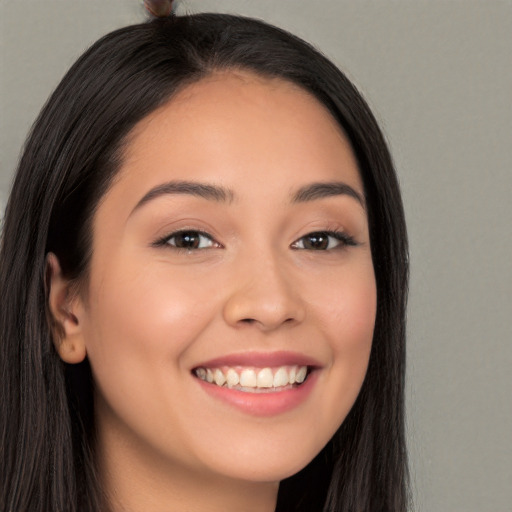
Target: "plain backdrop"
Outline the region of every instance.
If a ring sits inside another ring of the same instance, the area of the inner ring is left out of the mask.
[[[408,330],[408,370],[407,391],[408,435],[416,510],[422,512],[510,512],[512,508],[512,168],[512,1],[386,0],[191,0],[180,2],[179,12],[219,11],[250,15],[277,24],[312,42],[341,67],[365,95],[386,133],[396,162],[404,198],[411,245],[411,284]],[[5,202],[23,141],[41,106],[69,66],[98,37],[115,28],[146,19],[139,0],[0,0],[0,212]]]

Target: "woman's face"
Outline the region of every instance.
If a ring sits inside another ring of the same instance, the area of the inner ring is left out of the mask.
[[[98,432],[103,455],[108,460],[137,467],[150,461],[168,469],[257,481],[278,481],[300,470],[322,449],[346,417],[362,385],[370,353],[376,309],[376,292],[362,184],[352,150],[333,118],[317,100],[288,82],[260,78],[249,73],[220,73],[187,87],[166,105],[140,122],[130,138],[119,175],[99,205],[93,221],[93,249],[86,301],[78,302],[77,316],[96,385]]]

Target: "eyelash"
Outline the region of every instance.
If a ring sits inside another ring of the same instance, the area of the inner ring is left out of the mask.
[[[331,230],[318,230],[306,234],[291,244],[291,248],[295,250],[306,250],[314,252],[324,252],[342,249],[348,246],[357,246],[358,244],[353,237],[341,231]],[[221,248],[222,246],[217,242],[207,233],[201,230],[187,229],[183,229],[172,233],[154,242],[151,246],[158,247],[168,247],[176,251],[184,251],[189,252],[213,248]],[[199,245],[201,244],[200,237],[208,239],[210,245],[207,247],[177,247],[170,244],[170,241],[181,235],[199,239]],[[304,247],[304,239],[311,238],[321,239],[327,237],[327,243],[330,244],[329,238],[335,239],[339,243],[333,247],[329,248],[315,249]],[[303,247],[296,247],[302,241]]]

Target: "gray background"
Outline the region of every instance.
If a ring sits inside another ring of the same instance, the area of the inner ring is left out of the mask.
[[[288,29],[318,46],[355,81],[373,108],[389,140],[402,186],[410,234],[412,273],[408,331],[408,430],[416,510],[423,512],[512,512],[512,299],[512,208],[511,204],[512,182],[512,1],[316,0],[193,0],[181,2],[180,11],[225,11],[260,17]],[[138,0],[0,0],[0,201],[5,202],[20,149],[28,129],[46,98],[76,57],[98,37],[115,28],[145,19],[143,10]]]

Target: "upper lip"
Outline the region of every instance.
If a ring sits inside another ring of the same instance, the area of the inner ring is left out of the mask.
[[[203,367],[204,368],[215,368],[223,366],[238,366],[269,367],[290,366],[294,365],[303,366],[318,367],[322,366],[317,360],[304,354],[287,351],[263,352],[247,352],[235,353],[222,356],[202,362],[193,368]]]

